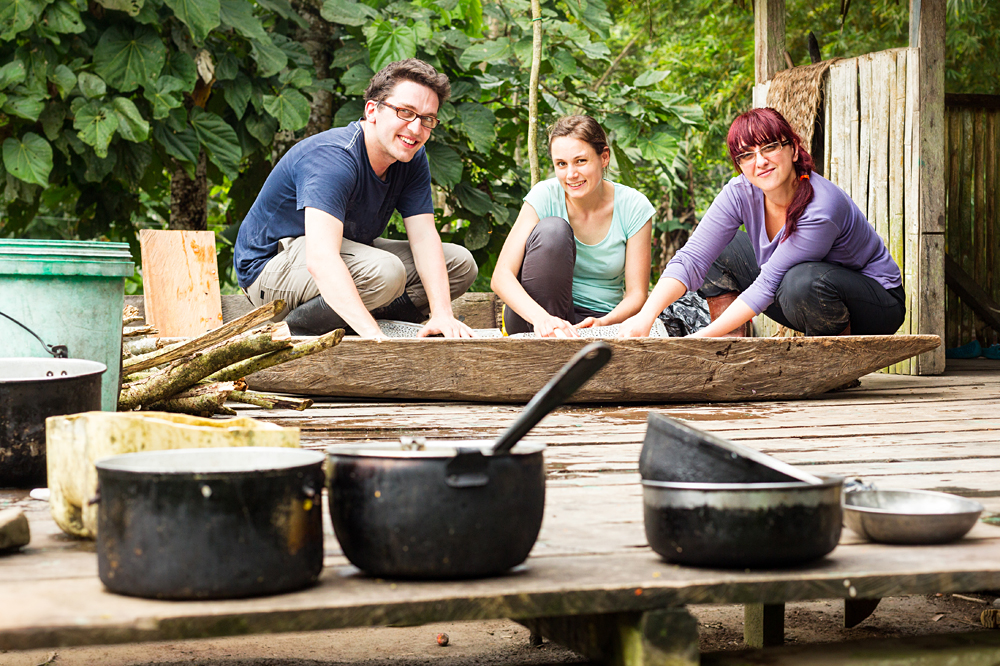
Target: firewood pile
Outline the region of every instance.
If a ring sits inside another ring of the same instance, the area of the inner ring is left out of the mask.
[[[318,337],[293,342],[286,323],[267,323],[284,308],[284,301],[277,300],[202,335],[191,339],[155,338],[157,332],[153,326],[129,326],[141,320],[136,308],[127,305],[123,313],[122,382],[118,411],[147,410],[178,412],[202,416],[235,415],[235,411],[225,405],[226,401],[250,404],[266,408],[286,408],[302,410],[312,405],[312,401],[249,391],[244,378],[249,374],[335,346],[343,339],[344,331],[339,329]]]

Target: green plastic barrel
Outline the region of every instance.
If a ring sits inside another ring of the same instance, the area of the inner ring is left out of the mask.
[[[0,311],[27,326],[49,345],[66,345],[69,358],[85,359],[100,362],[108,366],[102,382],[102,411],[116,411],[120,378],[122,318],[125,278],[134,274],[134,266],[128,245],[124,243],[68,241],[17,240],[0,239]],[[0,317],[0,357],[50,357],[37,339],[8,319]]]

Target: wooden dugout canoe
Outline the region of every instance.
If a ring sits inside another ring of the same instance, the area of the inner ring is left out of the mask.
[[[936,348],[942,341],[934,335],[765,338],[655,338],[608,340],[614,351],[609,364],[573,395],[570,402],[726,402],[806,398],[816,396],[899,361]],[[337,347],[256,373],[246,379],[253,390],[349,398],[448,400],[505,403],[526,403],[588,339],[393,339],[380,341],[347,337]]]

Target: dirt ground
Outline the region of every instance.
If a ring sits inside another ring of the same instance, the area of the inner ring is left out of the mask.
[[[0,666],[326,666],[353,664],[360,666],[538,666],[587,662],[562,646],[546,641],[539,647],[530,647],[528,630],[510,620],[425,625],[420,627],[389,627],[206,640],[20,652],[0,652]],[[965,632],[982,629],[978,618],[984,609],[993,607],[994,595],[968,594],[969,600],[954,595],[894,597],[883,600],[872,616],[853,629],[843,629],[843,603],[839,601],[800,602],[786,605],[785,631],[786,643],[817,643],[923,634]],[[743,634],[741,606],[691,606],[700,623],[702,652],[741,649]],[[450,638],[447,647],[438,646],[436,637],[443,632]]]

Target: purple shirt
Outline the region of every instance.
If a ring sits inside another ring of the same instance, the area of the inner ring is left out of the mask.
[[[773,302],[777,289],[787,270],[800,263],[821,261],[836,264],[856,271],[875,280],[887,289],[900,286],[902,282],[900,270],[880,238],[852,199],[841,189],[814,171],[809,177],[815,194],[798,221],[795,232],[785,242],[780,242],[785,234],[784,228],[770,241],[766,234],[763,192],[741,175],[730,180],[715,200],[687,242],[670,261],[662,275],[680,280],[690,291],[700,288],[711,265],[734,236],[741,225],[745,225],[761,272],[757,279],[739,298],[758,315]]]

